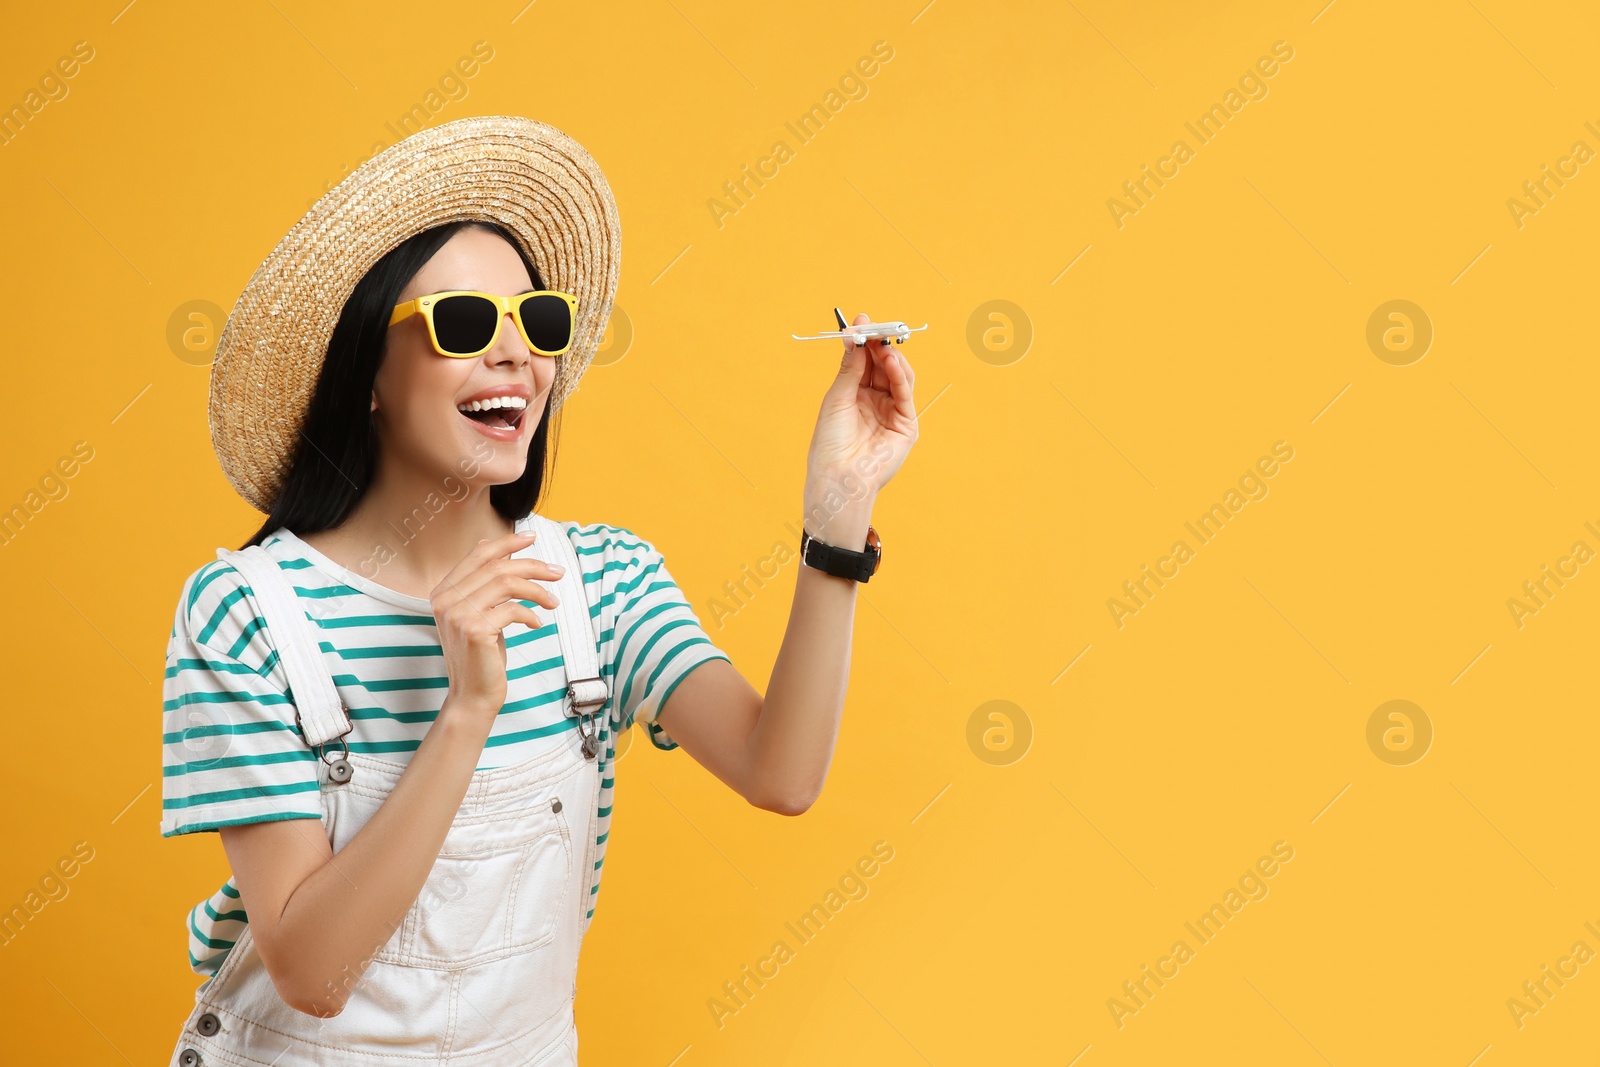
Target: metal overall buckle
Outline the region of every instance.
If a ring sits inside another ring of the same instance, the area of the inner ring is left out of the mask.
[[[578,717],[578,728],[583,753],[586,759],[595,759],[599,750],[598,731],[594,722],[597,709],[609,700],[609,686],[600,676],[569,680],[566,692],[567,696],[566,715]],[[586,682],[599,682],[600,695],[591,699],[580,699],[577,686]],[[587,708],[596,710],[578,710]]]
[[[339,784],[347,783],[353,776],[353,768],[348,759],[349,751],[348,744],[344,739],[353,729],[353,723],[344,731],[323,744],[308,746],[329,766],[329,777],[332,782]],[[343,756],[329,761],[325,750],[332,741],[339,741],[343,750]],[[304,728],[298,708],[295,713],[296,726],[304,738]],[[348,708],[341,699],[341,708],[348,722]]]

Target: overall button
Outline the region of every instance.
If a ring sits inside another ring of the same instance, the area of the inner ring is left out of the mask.
[[[187,1048],[182,1051],[178,1062],[184,1067],[201,1067],[202,1061],[198,1052],[192,1048]]]
[[[563,805],[559,798],[554,798],[551,803],[551,809],[553,812],[558,813],[562,810]]]
[[[208,1012],[201,1015],[197,1021],[196,1026],[197,1032],[204,1036],[214,1036],[220,1029],[220,1020],[212,1013]]]

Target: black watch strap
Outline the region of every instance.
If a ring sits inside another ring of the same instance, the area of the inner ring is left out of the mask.
[[[865,584],[877,570],[882,558],[881,542],[874,528],[868,525],[867,542],[864,551],[854,551],[827,544],[818,540],[807,530],[803,530],[801,557],[804,564],[821,570],[831,575],[852,579]]]

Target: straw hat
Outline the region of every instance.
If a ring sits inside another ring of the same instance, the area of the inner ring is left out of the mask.
[[[418,232],[456,220],[479,219],[497,222],[514,235],[539,270],[546,286],[577,297],[574,344],[559,358],[548,402],[552,415],[574,389],[593,356],[611,311],[619,273],[620,227],[613,195],[597,163],[582,146],[555,127],[520,116],[462,118],[420,131],[370,158],[319,199],[267,256],[241,293],[222,330],[210,378],[209,422],[212,441],[227,479],[248,503],[269,513],[285,479],[336,322],[358,281],[381,257]]]

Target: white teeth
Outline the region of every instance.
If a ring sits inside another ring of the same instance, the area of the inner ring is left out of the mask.
[[[528,406],[526,399],[518,396],[499,396],[458,405],[458,410],[465,411],[478,411],[502,408],[524,409]]]

